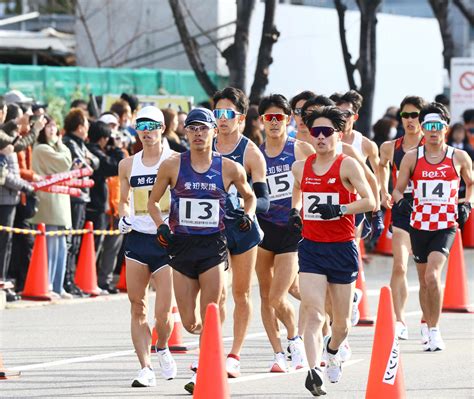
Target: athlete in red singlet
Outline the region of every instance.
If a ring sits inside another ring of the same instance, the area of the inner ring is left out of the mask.
[[[432,103],[422,109],[419,116],[425,139],[425,144],[407,153],[402,161],[396,187],[392,195],[397,207],[402,213],[410,214],[410,236],[414,258],[417,267],[420,284],[420,302],[429,330],[429,341],[424,347],[424,351],[439,351],[445,348],[438,325],[441,309],[441,273],[454,240],[458,224],[463,225],[469,216],[473,196],[472,161],[466,152],[449,146],[444,142],[450,120],[449,113],[443,105],[438,103]],[[460,175],[466,183],[466,195],[462,203],[458,203],[458,194]],[[413,208],[403,194],[411,177],[413,184]]]

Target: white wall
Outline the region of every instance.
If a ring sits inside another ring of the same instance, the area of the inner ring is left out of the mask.
[[[347,91],[348,87],[339,36],[337,14],[335,10],[330,9],[280,4],[277,9],[276,25],[281,34],[279,39],[273,48],[273,63],[270,67],[270,77],[266,93],[281,93],[289,97],[305,89],[310,89],[319,94],[329,95],[336,91]],[[377,29],[377,64],[376,87],[374,107],[374,122],[383,115],[388,106],[398,105],[404,96],[408,94],[420,95],[431,101],[443,90],[443,73],[442,44],[437,23],[435,19],[417,18],[379,14]],[[256,64],[262,26],[264,7],[263,3],[258,3],[251,23],[250,46],[248,62],[249,74],[248,88],[250,89]],[[354,61],[358,57],[359,25],[360,17],[358,12],[346,12],[347,41]]]

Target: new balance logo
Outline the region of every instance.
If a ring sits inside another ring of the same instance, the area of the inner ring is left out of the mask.
[[[215,174],[213,175],[206,175],[207,178],[211,180],[212,178],[216,176]]]
[[[328,184],[334,184],[336,182],[336,178],[332,178],[328,179]]]
[[[239,158],[240,158],[241,155],[232,155],[230,156],[234,161],[237,160]]]
[[[356,277],[358,275],[358,271],[356,271],[352,273],[351,276],[352,277]]]

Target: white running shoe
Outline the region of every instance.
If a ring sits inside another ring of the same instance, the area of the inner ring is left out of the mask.
[[[132,387],[152,387],[156,386],[156,378],[153,370],[149,367],[145,367],[139,371],[137,377],[133,380],[132,385]]]
[[[196,373],[198,370],[198,364],[199,364],[198,360],[194,360],[191,364],[189,368],[190,368],[190,370]]]
[[[193,373],[193,374],[190,380],[185,384],[184,388],[188,393],[193,394],[197,378],[197,373]]]
[[[328,336],[326,340],[325,338],[324,350],[327,356],[327,361],[325,370],[328,378],[331,383],[338,383],[342,375],[342,366],[340,357],[339,352],[334,355],[327,352],[329,338]]]
[[[358,323],[360,318],[359,305],[361,301],[363,294],[363,293],[360,289],[356,288],[355,287],[354,294],[353,302],[352,306],[351,323],[352,326],[356,326]]]
[[[445,350],[445,344],[441,336],[439,329],[435,327],[429,329],[429,349],[432,352]]]
[[[228,377],[229,378],[236,378],[240,376],[240,360],[237,359],[233,357],[227,357],[226,360],[226,369]]]
[[[281,353],[276,353],[274,354],[274,358],[271,364],[270,371],[271,372],[288,372],[288,369],[284,353],[279,352]]]
[[[408,340],[408,331],[407,326],[402,322],[397,320],[395,328],[395,332],[398,338],[402,340]]]
[[[165,349],[157,352],[159,362],[161,369],[161,376],[167,380],[170,380],[175,378],[177,374],[177,368],[176,363],[168,347]]]
[[[307,363],[305,354],[305,350],[303,341],[299,336],[293,340],[289,342],[289,348],[291,356],[291,365],[293,369],[297,370],[306,367]]]
[[[339,349],[338,353],[340,357],[341,362],[345,362],[351,359],[352,351],[351,349],[347,337],[340,346]]]
[[[316,367],[309,370],[306,379],[305,383],[305,387],[311,392],[313,396],[319,396],[326,395],[326,389],[324,385],[323,378],[323,372],[318,368]]]
[[[426,322],[422,322],[420,325],[421,341],[422,345],[427,345],[429,342],[429,330],[428,326]]]

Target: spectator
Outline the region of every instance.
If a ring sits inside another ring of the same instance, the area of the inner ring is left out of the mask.
[[[247,137],[251,140],[259,147],[264,141],[262,130],[262,125],[260,117],[258,110],[258,106],[253,105],[250,106],[246,115],[245,123],[245,127],[242,134]]]
[[[171,149],[175,151],[180,153],[184,152],[188,149],[181,144],[179,136],[176,132],[178,125],[178,112],[171,108],[161,110],[163,111],[165,122],[165,130],[163,135],[167,140]]]
[[[45,176],[51,174],[65,172],[71,169],[72,163],[71,153],[67,147],[63,144],[55,121],[46,115],[46,125],[40,132],[32,154],[32,166],[34,171],[40,175]],[[38,211],[30,221],[34,224],[45,223],[47,231],[60,231],[71,227],[71,211],[69,195],[43,192],[39,191],[37,194],[39,199]],[[70,299],[72,295],[66,292],[63,287],[66,269],[67,251],[66,236],[47,236],[47,243],[49,280],[51,293],[54,296]]]
[[[88,150],[85,143],[88,136],[89,123],[83,110],[78,108],[73,108],[66,116],[64,122],[65,135],[62,142],[70,149],[73,162],[73,168],[78,169],[86,167],[90,167],[95,171],[99,166],[99,159]],[[66,291],[74,295],[84,296],[84,293],[74,284],[74,277],[77,259],[82,237],[78,234],[70,237],[64,287]],[[71,220],[73,229],[83,229],[85,222],[86,204],[90,202],[90,192],[88,188],[82,188],[80,197],[71,197]]]
[[[474,148],[474,107],[473,109],[469,109],[465,110],[462,116],[464,123],[465,128],[468,135],[468,139],[472,147],[473,146]]]
[[[373,140],[376,144],[379,149],[381,144],[388,140],[392,140],[396,137],[397,133],[397,129],[393,125],[393,121],[387,117],[383,117],[376,122],[373,127],[373,134],[374,132]]]
[[[434,101],[443,104],[448,110],[450,105],[450,101],[449,98],[444,94],[442,93],[435,96]]]
[[[88,110],[88,102],[82,99],[76,99],[72,101],[70,105],[70,109],[78,108],[82,110],[85,114],[87,118],[89,117]]]
[[[187,113],[183,111],[179,111],[178,114],[178,125],[176,129],[176,132],[179,137],[180,140],[180,144],[184,146],[188,149],[189,149],[189,143],[187,137],[186,132],[184,128],[184,123],[186,119],[187,115]]]
[[[90,142],[87,146],[91,153],[95,155],[99,160],[99,167],[95,170],[93,175],[94,185],[91,190],[91,201],[87,204],[86,219],[92,221],[96,230],[105,230],[107,227],[107,217],[106,213],[109,194],[106,178],[118,175],[118,164],[124,158],[124,154],[121,148],[121,136],[116,134],[112,136],[112,131],[108,125],[100,121],[91,124],[89,131],[89,136]],[[115,264],[104,264],[96,262],[106,269],[98,268],[98,284],[101,289],[111,293],[116,293],[119,291],[110,285]],[[98,235],[95,239],[96,259],[98,260],[102,254],[104,236]]]
[[[132,113],[131,108],[127,101],[121,99],[115,102],[111,106],[110,111],[118,115],[119,121],[119,130],[124,136],[124,140],[126,148],[130,149],[136,141],[128,129],[131,125],[132,119]]]

